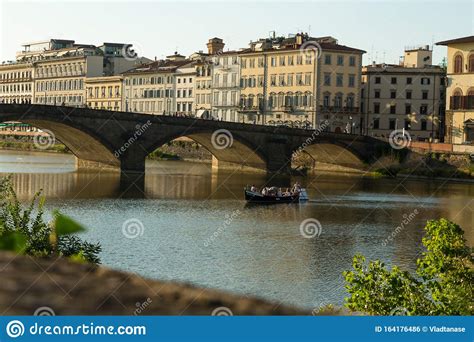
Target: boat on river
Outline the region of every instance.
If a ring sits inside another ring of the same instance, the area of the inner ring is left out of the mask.
[[[269,190],[260,192],[247,188],[244,189],[245,196],[245,200],[249,203],[264,204],[272,204],[293,203],[297,203],[304,202],[308,200],[308,196],[306,190],[303,188],[301,188],[297,191],[291,192],[283,192],[275,187],[267,189]]]

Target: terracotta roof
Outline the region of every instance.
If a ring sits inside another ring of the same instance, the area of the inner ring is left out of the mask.
[[[436,43],[436,45],[444,45],[446,46],[450,44],[469,43],[473,43],[474,41],[474,35],[472,36],[468,36],[454,39],[443,41]]]

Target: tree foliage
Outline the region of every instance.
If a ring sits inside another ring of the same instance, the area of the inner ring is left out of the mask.
[[[353,270],[344,272],[346,288],[350,296],[346,300],[346,307],[353,311],[359,311],[375,315],[392,315],[396,314],[417,315],[474,315],[474,260],[471,248],[466,245],[462,229],[456,224],[445,219],[429,221],[425,227],[426,236],[421,240],[426,249],[417,261],[416,274],[411,274],[395,266],[389,271],[381,261],[372,261],[367,264],[364,256],[356,255],[353,260]]]
[[[69,257],[75,261],[99,264],[100,260],[98,256],[101,250],[100,244],[95,244],[83,241],[74,234],[85,230],[81,225],[70,218],[56,211],[54,213],[54,218],[51,223],[45,222],[43,216],[44,199],[38,191],[33,197],[29,205],[25,207],[20,203],[12,186],[11,179],[7,178],[0,178],[0,250],[9,250],[37,257],[45,257],[57,255]]]

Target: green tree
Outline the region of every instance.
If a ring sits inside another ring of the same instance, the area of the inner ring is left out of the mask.
[[[350,295],[346,300],[346,305],[350,310],[364,312],[374,315],[392,315],[396,314],[417,315],[474,315],[474,260],[471,248],[466,245],[462,229],[456,224],[445,219],[429,221],[425,227],[426,234],[422,241],[426,249],[422,255],[417,261],[417,269],[414,275],[395,266],[389,271],[381,261],[372,261],[367,264],[364,256],[356,255],[353,260],[353,270],[344,272],[347,290]]]
[[[99,264],[100,260],[98,256],[101,250],[100,244],[95,244],[83,241],[74,234],[84,230],[82,226],[70,218],[55,211],[53,220],[49,223],[45,222],[43,215],[44,199],[40,192],[36,193],[28,206],[24,207],[19,201],[12,185],[11,178],[0,178],[0,250],[10,250],[37,257],[45,257],[58,255],[68,257],[75,261]]]

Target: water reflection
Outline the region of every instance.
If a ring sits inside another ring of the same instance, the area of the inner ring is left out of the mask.
[[[311,307],[329,303],[341,303],[344,296],[342,272],[349,268],[354,254],[359,253],[410,269],[415,268],[415,260],[422,250],[420,244],[426,220],[445,216],[465,228],[467,240],[474,245],[473,218],[474,184],[362,178],[354,176],[318,175],[305,178],[269,179],[266,175],[244,174],[229,172],[212,172],[209,164],[180,162],[148,162],[143,185],[131,189],[121,182],[119,173],[103,172],[73,172],[74,160],[66,156],[39,154],[27,157],[27,166],[23,165],[22,155],[0,155],[0,170],[5,174],[13,172],[13,181],[20,198],[26,199],[42,187],[48,199],[47,209],[58,208],[84,223],[89,229],[85,237],[93,241],[100,241],[103,246],[102,260],[105,265],[138,273],[151,278],[180,280],[200,285],[256,295],[288,303]],[[273,184],[286,186],[297,180],[305,185],[312,201],[301,205],[289,205],[246,207],[243,199],[243,187],[248,184],[260,185],[269,181]],[[122,223],[129,218],[138,218],[143,222],[145,232],[142,238],[126,239],[121,232]],[[319,238],[305,239],[300,235],[299,225],[306,218],[316,218],[321,222],[323,230]],[[419,211],[410,222],[384,244],[407,215],[415,209]]]

